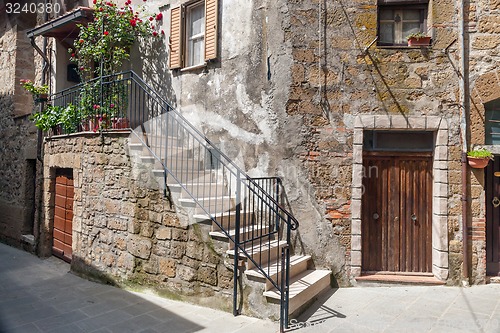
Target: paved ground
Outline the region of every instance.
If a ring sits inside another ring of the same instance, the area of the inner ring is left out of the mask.
[[[90,332],[170,332],[175,333],[214,332],[218,333],[233,332],[252,332],[265,333],[278,332],[277,323],[243,316],[233,317],[231,314],[140,293],[134,293],[82,279],[68,272],[69,265],[55,258],[42,259],[0,243],[0,332],[62,332],[67,333]],[[500,332],[500,284],[466,288],[452,287],[371,287],[338,289],[327,294],[308,311],[296,320],[291,322],[290,331],[297,332]]]

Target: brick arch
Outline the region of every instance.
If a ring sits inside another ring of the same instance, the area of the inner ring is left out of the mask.
[[[472,88],[471,101],[470,121],[471,137],[471,144],[484,144],[485,131],[485,125],[484,121],[485,117],[485,111],[484,104],[493,100],[500,99],[500,73],[495,70],[484,74],[475,80]]]

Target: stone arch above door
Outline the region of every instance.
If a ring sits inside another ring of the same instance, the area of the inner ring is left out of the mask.
[[[446,119],[436,116],[429,116],[409,117],[401,115],[359,115],[355,119],[353,145],[353,167],[351,212],[352,216],[351,227],[351,277],[353,278],[361,275],[362,248],[361,233],[361,204],[363,192],[362,186],[363,170],[363,134],[365,130],[427,130],[436,132],[433,163],[432,228],[432,272],[434,276],[443,281],[447,280],[449,271],[448,248],[448,144],[448,123]]]

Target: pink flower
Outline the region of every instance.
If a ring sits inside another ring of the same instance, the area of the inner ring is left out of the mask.
[[[158,21],[162,20],[163,16],[162,13],[158,13],[156,16],[156,20]]]
[[[114,108],[115,106],[115,104],[111,103],[110,106],[110,108]]]

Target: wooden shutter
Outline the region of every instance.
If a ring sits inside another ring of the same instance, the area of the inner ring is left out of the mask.
[[[182,68],[182,11],[181,7],[171,8],[170,37],[169,44],[170,50],[170,54],[169,65],[170,69]]]
[[[206,0],[205,3],[205,61],[211,60],[217,58],[217,54],[218,24],[218,0]]]

